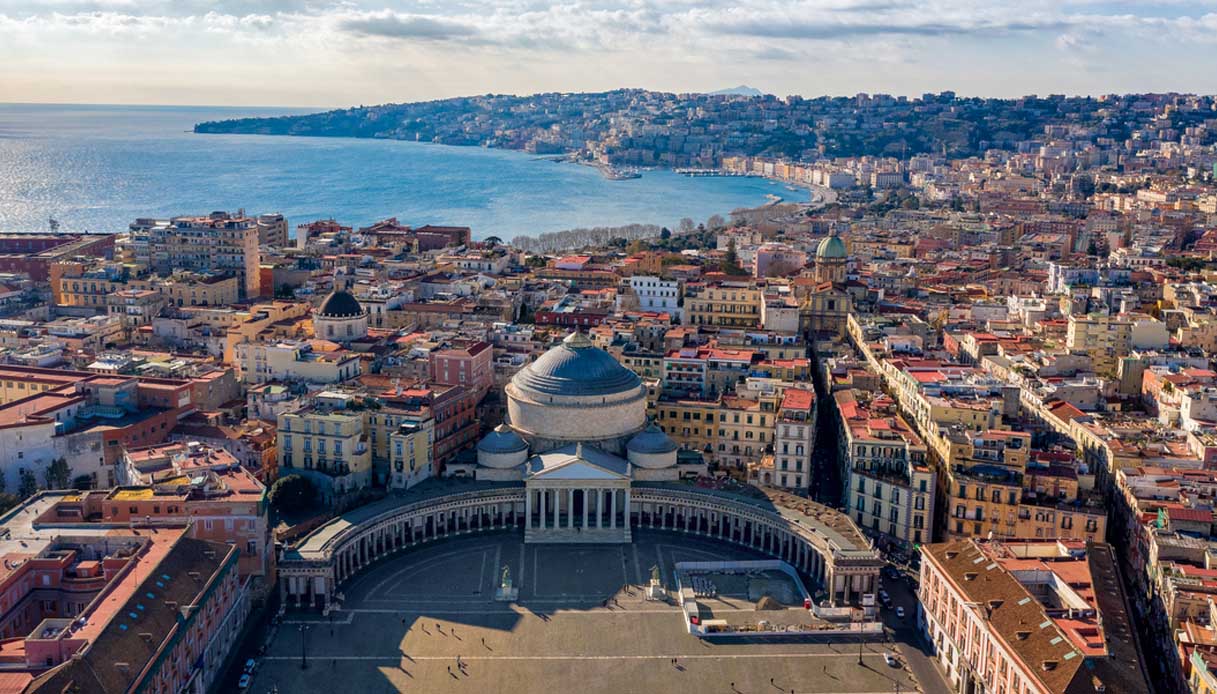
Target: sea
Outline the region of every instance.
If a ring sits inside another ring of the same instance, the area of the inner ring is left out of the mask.
[[[409,225],[442,224],[471,226],[475,237],[530,235],[574,228],[645,223],[675,228],[685,216],[699,222],[712,215],[764,204],[772,194],[791,201],[808,201],[810,191],[756,178],[690,178],[665,170],[645,170],[639,179],[608,180],[593,168],[513,151],[388,140],[241,135],[196,135],[190,130],[199,121],[256,116],[292,115],[321,109],[87,105],[0,104],[0,232],[47,231],[53,218],[61,231],[118,232],[136,218],[208,213],[215,210],[284,213],[291,225],[328,217],[357,227],[392,216]]]

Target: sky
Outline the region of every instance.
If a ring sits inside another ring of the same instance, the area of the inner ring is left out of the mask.
[[[630,86],[687,93],[747,85],[778,95],[918,94],[952,89],[961,95],[1096,94],[1156,91],[1217,93],[1217,0],[1102,1],[1098,0],[575,0],[559,3],[507,0],[0,0],[0,102],[39,102],[301,106],[331,107],[433,99],[490,92],[597,91]]]

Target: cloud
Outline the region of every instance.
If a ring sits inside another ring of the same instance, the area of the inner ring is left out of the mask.
[[[341,30],[361,36],[412,40],[435,41],[464,40],[475,39],[480,36],[479,30],[474,26],[455,20],[425,15],[411,15],[397,14],[389,10],[341,20],[337,25]]]

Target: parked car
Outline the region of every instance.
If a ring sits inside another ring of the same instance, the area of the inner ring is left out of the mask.
[[[899,619],[903,620],[905,617],[905,609],[901,606],[896,606],[896,614]]]
[[[241,675],[238,684],[239,689],[244,690],[249,688],[251,684],[252,680],[252,675],[248,672]]]
[[[886,664],[890,667],[894,667],[898,666],[898,662],[891,653],[885,652],[883,655]]]
[[[254,658],[250,658],[245,662],[243,672],[246,673],[252,674],[255,670],[257,666],[257,662]]]
[[[879,590],[879,597],[882,602],[886,604],[890,602],[890,596],[886,590]]]

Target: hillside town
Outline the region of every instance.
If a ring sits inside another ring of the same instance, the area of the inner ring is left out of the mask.
[[[0,582],[0,692],[215,690],[256,622],[287,608],[339,604],[335,583],[403,541],[440,533],[435,524],[386,531],[339,562],[336,574],[309,574],[342,528],[463,484],[507,485],[531,451],[547,471],[555,454],[597,463],[583,439],[615,447],[644,486],[596,498],[552,499],[553,527],[529,495],[522,516],[444,517],[457,532],[526,522],[526,539],[574,526],[605,535],[636,525],[676,522],[642,508],[643,491],[688,485],[818,519],[831,531],[844,581],[825,578],[825,604],[853,606],[880,620],[891,602],[872,578],[907,583],[915,601],[907,622],[951,692],[1217,692],[1217,103],[1205,96],[1143,95],[1096,100],[1026,99],[1018,118],[981,100],[863,96],[824,103],[717,97],[694,105],[623,91],[604,98],[622,109],[697,114],[684,132],[604,113],[580,131],[475,118],[450,122],[473,143],[490,137],[539,152],[584,149],[614,164],[705,167],[717,174],[754,175],[821,191],[820,205],[779,204],[661,229],[658,235],[545,254],[526,251],[484,230],[387,218],[362,228],[343,219],[289,220],[276,212],[235,210],[136,220],[110,234],[0,233],[0,481],[5,575]],[[645,412],[619,430],[569,441],[543,432],[575,407],[604,407],[588,430]],[[873,154],[839,157],[842,118],[872,139],[909,128],[921,137]],[[592,372],[582,391],[556,386],[562,358]],[[715,132],[716,120],[760,124],[754,141]],[[796,550],[787,558],[811,577],[823,568]]]

